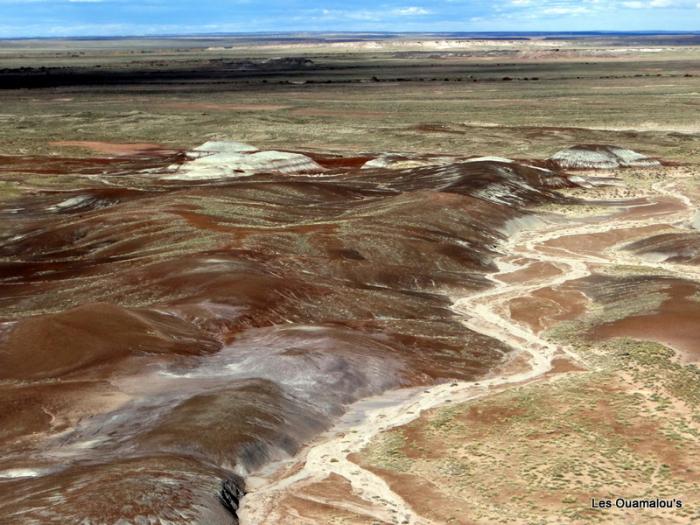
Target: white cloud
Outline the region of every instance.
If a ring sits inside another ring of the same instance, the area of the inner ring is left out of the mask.
[[[392,13],[399,16],[410,16],[425,15],[430,14],[430,11],[422,7],[412,6],[400,8],[392,10]]]
[[[671,8],[678,8],[689,7],[688,1],[678,0],[648,0],[644,1],[640,0],[631,0],[621,3],[625,7],[635,9]]]
[[[542,13],[546,15],[570,15],[590,13],[590,9],[582,6],[553,6],[542,10]]]
[[[347,10],[325,9],[320,10],[321,17],[317,17],[325,20],[339,20],[374,21],[378,22],[393,17],[401,17],[422,16],[431,14],[430,10],[417,6],[408,6],[406,7],[401,7],[390,10],[371,10],[367,9],[355,10]]]
[[[694,9],[700,5],[696,0],[502,0],[494,4],[494,11],[498,13],[518,12],[522,15],[524,10],[530,16],[534,17],[541,16],[564,16],[611,12],[619,8],[634,9]]]
[[[329,20],[348,20],[371,21],[378,21],[381,17],[381,13],[375,11],[363,10],[341,10],[323,9],[321,11],[322,19]]]

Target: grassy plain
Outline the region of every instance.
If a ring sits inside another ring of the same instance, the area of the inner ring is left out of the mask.
[[[0,89],[0,154],[76,154],[51,145],[51,141],[90,140],[121,142],[154,142],[186,149],[214,137],[231,138],[267,147],[346,152],[375,151],[400,151],[542,157],[567,144],[583,142],[619,142],[648,153],[679,161],[698,152],[700,47],[690,46],[650,48],[658,52],[637,52],[619,43],[609,48],[594,40],[518,49],[498,42],[448,50],[422,50],[410,46],[371,50],[360,47],[279,46],[220,49],[216,47],[157,47],[155,43],[123,42],[111,49],[89,47],[74,49],[15,50],[0,46],[0,86],[54,85],[45,89]],[[301,57],[310,61],[303,66],[293,60]]]

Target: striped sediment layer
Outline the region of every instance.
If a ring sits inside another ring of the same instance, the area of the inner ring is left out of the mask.
[[[371,163],[377,154],[344,159],[330,155],[266,152],[218,143],[190,154],[146,150],[135,156],[87,159],[10,158],[11,173],[50,173],[54,186],[6,201],[2,210],[0,329],[0,398],[6,408],[0,416],[0,514],[12,522],[35,523],[168,521],[172,523],[227,523],[234,519],[246,474],[268,462],[289,456],[339,417],[348,403],[401,386],[428,384],[447,378],[470,380],[481,376],[503,361],[509,346],[468,329],[453,313],[449,297],[488,286],[484,274],[495,269],[492,260],[509,224],[530,205],[562,199],[552,190],[575,185],[564,174],[503,159],[411,158],[409,163]]]

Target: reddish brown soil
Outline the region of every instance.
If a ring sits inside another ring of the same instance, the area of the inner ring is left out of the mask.
[[[307,485],[293,495],[289,495],[280,501],[276,511],[288,517],[294,517],[294,523],[316,525],[327,522],[330,517],[349,525],[387,525],[391,522],[382,520],[366,515],[365,512],[371,513],[371,505],[353,493],[351,484],[345,478],[332,474],[321,481]]]
[[[505,422],[510,418],[525,414],[525,409],[517,407],[489,406],[477,406],[470,406],[464,414],[460,414],[460,420],[465,420],[470,422],[491,425]]]
[[[360,168],[367,162],[375,158],[371,156],[345,157],[329,157],[311,153],[306,154],[323,167],[329,169],[352,168]]]
[[[509,304],[511,318],[515,321],[525,323],[535,332],[539,333],[562,321],[575,319],[585,312],[588,302],[587,298],[570,283],[553,289],[549,287],[537,290],[532,295],[511,300]]]
[[[636,206],[627,208],[617,216],[635,220],[646,218],[653,216],[670,214],[685,210],[685,205],[677,199],[670,197],[661,196],[655,198],[654,201],[646,205]]]
[[[632,316],[616,321],[598,326],[591,331],[591,335],[596,339],[604,339],[618,337],[628,337],[659,342],[668,345],[681,352],[684,361],[696,362],[700,361],[700,301],[690,298],[700,291],[700,286],[694,283],[678,280],[673,282],[665,292],[669,297],[659,307],[657,311],[641,315]]]
[[[530,264],[526,267],[506,274],[499,275],[498,278],[501,282],[510,283],[525,282],[537,279],[544,279],[558,275],[559,275],[563,272],[553,263],[537,261]]]
[[[620,421],[614,405],[607,399],[600,399],[592,410],[581,412],[581,417],[603,428],[608,433],[622,438],[626,445],[641,455],[654,457],[660,462],[670,467],[673,475],[692,481],[700,481],[700,473],[693,468],[689,468],[689,458],[673,442],[670,438],[664,435],[663,428],[658,422],[643,418],[639,418],[632,421]]]
[[[545,248],[563,249],[569,251],[582,254],[599,255],[602,251],[615,245],[627,241],[631,241],[669,228],[669,224],[657,224],[638,228],[631,228],[615,229],[601,233],[591,234],[583,234],[564,236],[546,242],[541,245]]]
[[[160,107],[172,109],[185,110],[196,110],[203,111],[207,110],[218,111],[276,111],[289,108],[293,106],[269,104],[236,104],[232,103],[222,104],[210,103],[188,102],[174,102],[159,104]]]
[[[126,156],[144,154],[150,154],[171,155],[177,152],[177,150],[169,149],[163,145],[151,143],[116,143],[93,141],[56,141],[49,144],[53,146],[86,148],[99,153],[121,156]]]
[[[546,374],[550,376],[565,373],[586,371],[581,367],[568,358],[566,357],[556,357],[551,361],[552,369]]]
[[[67,381],[34,385],[24,385],[14,388],[0,387],[0,402],[4,408],[0,415],[0,438],[3,442],[17,445],[29,440],[38,439],[40,435],[50,430],[58,432],[67,430],[83,417],[89,417],[92,413],[109,410],[126,400],[126,396],[119,394],[111,384],[101,381]]]
[[[375,111],[347,110],[332,110],[312,108],[298,108],[290,111],[290,114],[300,116],[323,117],[363,117],[384,117],[391,114],[387,112]]]
[[[575,461],[583,451],[576,448],[562,451],[567,441],[580,439],[589,450],[584,453],[604,454],[595,443],[586,443],[594,434],[615,445],[616,450],[633,452],[637,457],[669,469],[672,476],[692,484],[700,475],[694,467],[696,450],[684,451],[668,436],[657,418],[637,414],[631,419],[620,414],[616,395],[631,395],[629,384],[613,382],[602,386],[581,384],[567,392],[569,397],[552,396],[537,400],[542,404],[533,409],[529,396],[519,403],[513,403],[513,399],[475,401],[450,414],[447,422],[430,412],[400,429],[406,443],[396,456],[411,458],[411,468],[407,471],[388,470],[371,463],[370,456],[355,454],[351,459],[386,480],[393,490],[411,504],[419,514],[440,523],[469,523],[474,510],[479,510],[479,523],[499,522],[499,504],[506,505],[512,516],[519,512],[523,522],[542,520],[545,516],[561,521],[573,502],[579,517],[575,523],[587,523],[594,511],[588,507],[591,495],[579,489],[575,478],[564,488],[530,488],[531,479],[528,474],[536,469],[526,468],[528,463],[547,468],[561,458]],[[451,462],[476,468],[456,477],[449,472]],[[624,472],[626,455],[604,459]],[[483,486],[498,487],[490,493],[482,490]],[[492,508],[474,506],[475,501],[485,503]],[[470,450],[472,444],[477,446],[478,454]],[[490,466],[488,471],[483,471],[483,462]],[[532,446],[540,450],[533,457]],[[565,369],[573,368],[571,364],[562,364]],[[480,476],[478,485],[474,476]]]
[[[361,466],[383,478],[388,484],[391,490],[410,503],[415,512],[438,523],[453,523],[459,525],[475,525],[475,521],[469,518],[472,507],[469,501],[451,497],[440,490],[440,481],[432,482],[428,476],[424,477],[420,475],[392,471],[368,465],[360,461]]]
[[[212,352],[219,348],[219,344],[198,334],[190,325],[170,316],[160,315],[152,311],[127,310],[108,303],[86,305],[62,312],[20,320],[7,336],[0,354],[0,379],[42,379],[59,377],[75,371],[121,359],[135,353],[164,354],[198,354]]]
[[[417,131],[421,133],[444,133],[462,135],[466,133],[466,131],[452,129],[446,126],[438,124],[429,124],[425,123],[427,124],[422,124],[409,128],[410,130]]]
[[[14,156],[0,155],[0,174],[11,174],[24,173],[42,175],[68,175],[72,176],[87,175],[101,175],[105,173],[122,173],[126,171],[134,172],[140,170],[167,167],[170,163],[182,162],[182,156],[178,153],[166,155],[162,150],[149,150],[147,154],[143,154],[135,157],[123,156],[100,158],[83,158],[52,156]]]

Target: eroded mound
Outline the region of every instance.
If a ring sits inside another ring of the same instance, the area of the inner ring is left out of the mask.
[[[700,233],[695,232],[669,233],[653,236],[631,244],[626,247],[628,249],[656,260],[680,263],[696,264],[700,264]]]
[[[621,167],[648,167],[659,166],[660,162],[635,151],[612,145],[584,144],[570,147],[560,151],[551,156],[549,160],[562,168],[601,169],[613,169]]]
[[[41,315],[20,320],[8,331],[6,338],[2,343],[0,357],[0,378],[19,380],[56,378],[83,369],[93,367],[123,359],[133,354],[198,354],[217,351],[221,344],[195,330],[193,326],[178,319],[153,310],[128,310],[109,303],[92,303],[56,314]]]
[[[444,378],[474,379],[500,364],[510,347],[466,327],[451,309],[453,295],[484,288],[500,243],[529,205],[563,200],[553,189],[577,186],[566,175],[502,158],[452,158],[414,155],[367,164],[379,155],[344,158],[327,155],[261,151],[242,143],[210,142],[183,157],[133,158],[82,160],[80,171],[70,173],[70,191],[23,194],[0,210],[4,219],[0,340],[0,377],[0,398],[25,409],[11,412],[8,421],[22,432],[6,434],[0,464],[0,514],[13,517],[31,508],[31,515],[67,522],[79,518],[109,521],[160,518],[177,524],[220,519],[220,484],[231,475],[286,456],[330,424],[352,401],[401,386],[424,384]],[[60,403],[49,402],[54,391],[45,382],[65,382]],[[229,481],[228,509],[242,487]],[[55,168],[58,177],[70,164],[65,158]],[[24,170],[34,170],[31,160],[15,161]],[[55,504],[42,494],[55,494],[63,503]],[[96,505],[106,490],[110,497]]]
[[[588,279],[584,284],[586,290],[602,307],[598,315],[590,320],[587,335],[596,340],[625,337],[662,343],[678,351],[684,361],[697,362],[699,355],[697,341],[700,336],[700,327],[697,322],[700,312],[700,302],[696,300],[700,292],[700,286],[695,281],[649,275],[645,276],[625,277],[595,276]]]
[[[308,156],[297,153],[269,150],[261,151],[254,147],[246,144],[234,142],[210,141],[194,149],[190,157],[195,157],[188,162],[171,167],[174,172],[163,177],[167,180],[199,180],[214,179],[259,173],[280,173],[290,175],[320,173],[325,169]]]

